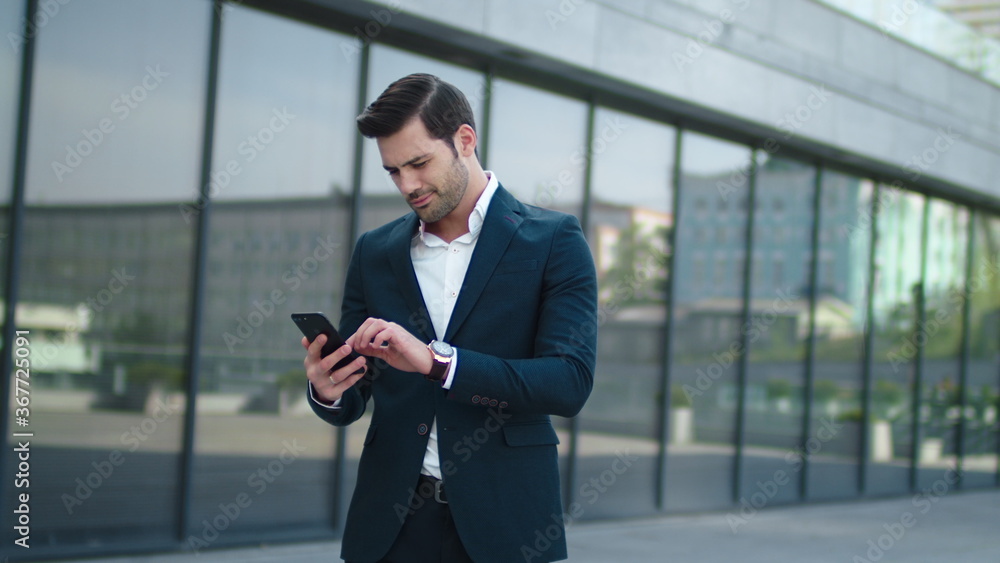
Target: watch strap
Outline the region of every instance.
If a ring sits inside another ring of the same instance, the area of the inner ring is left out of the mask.
[[[424,376],[428,380],[436,382],[443,383],[448,372],[453,356],[442,356],[435,352],[433,346],[434,342],[427,345],[432,354],[432,366],[430,372]]]
[[[424,376],[425,378],[431,381],[439,382],[443,382],[449,368],[450,362],[443,362],[437,359],[435,354],[433,363],[430,372]]]

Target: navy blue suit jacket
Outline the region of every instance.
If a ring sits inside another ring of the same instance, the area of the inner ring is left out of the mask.
[[[374,361],[368,375],[344,395],[341,409],[332,411],[313,403],[314,412],[333,425],[349,425],[363,414],[370,398],[374,409],[364,443],[356,485],[344,532],[342,556],[349,561],[376,561],[388,552],[411,505],[432,422],[437,417],[440,460],[451,511],[467,553],[477,562],[552,561],[566,558],[557,458],[558,439],[549,416],[575,417],[592,391],[597,331],[596,279],[592,256],[576,217],[522,204],[500,186],[492,199],[444,340],[458,349],[458,365],[450,391],[413,373],[405,373]],[[412,213],[365,234],[357,242],[347,274],[340,327],[344,336],[352,334],[368,316],[396,322],[426,342],[435,338],[410,259],[410,243],[418,228],[418,218]]]

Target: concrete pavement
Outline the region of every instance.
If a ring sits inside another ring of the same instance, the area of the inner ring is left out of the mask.
[[[800,563],[815,562],[1000,563],[1000,490],[993,490],[937,494],[933,492],[891,499],[771,507],[754,514],[750,510],[620,521],[572,524],[567,531],[571,563],[643,562],[683,562]],[[88,560],[103,563],[191,563],[197,562],[300,563],[339,561],[339,542],[317,542],[202,552],[200,556],[185,554],[134,556]]]

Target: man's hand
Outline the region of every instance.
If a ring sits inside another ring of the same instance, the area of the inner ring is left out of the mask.
[[[432,354],[425,344],[398,324],[375,318],[368,318],[351,337],[347,338],[346,344],[362,355],[374,357],[384,360],[391,366],[402,371],[424,374],[428,374],[433,366]]]
[[[344,393],[348,389],[364,376],[367,371],[367,359],[363,356],[358,358],[347,365],[335,371],[331,371],[334,365],[351,353],[351,347],[347,345],[340,347],[325,358],[321,358],[321,350],[327,339],[326,335],[321,334],[311,343],[303,336],[302,345],[308,351],[304,363],[307,377],[319,398],[330,403],[340,399]]]

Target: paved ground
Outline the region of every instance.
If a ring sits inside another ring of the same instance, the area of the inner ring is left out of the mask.
[[[572,525],[568,532],[571,563],[642,562],[682,562],[801,563],[815,562],[1000,563],[1000,490],[936,493],[932,490],[922,495],[883,500],[770,508],[755,514],[736,512]],[[107,563],[276,562],[287,563],[316,563],[322,561],[338,561],[339,542],[324,542],[204,552],[199,556],[185,554],[121,557],[88,561]]]

